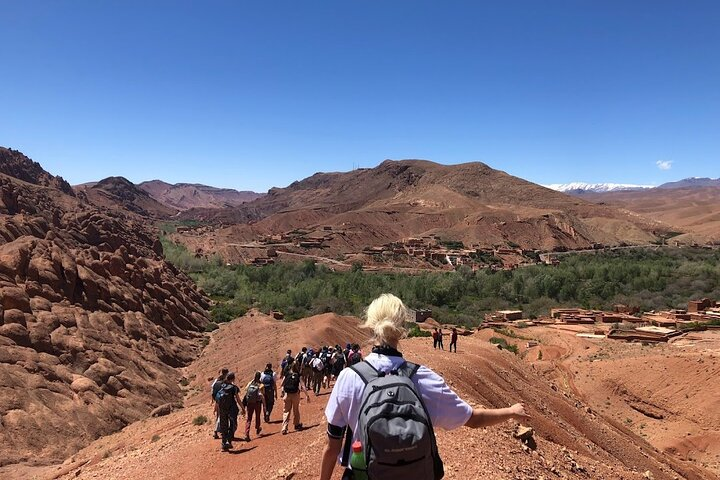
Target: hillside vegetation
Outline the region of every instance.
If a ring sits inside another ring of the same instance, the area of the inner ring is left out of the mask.
[[[243,266],[225,266],[218,258],[210,261],[193,257],[182,247],[165,240],[165,250],[168,260],[189,273],[204,291],[219,302],[212,312],[215,321],[222,322],[243,314],[247,308],[254,306],[264,310],[281,310],[289,320],[326,312],[360,315],[364,306],[382,292],[394,292],[414,308],[432,308],[434,318],[441,322],[477,325],[486,312],[503,308],[521,308],[530,316],[547,314],[549,308],[557,306],[576,306],[609,309],[615,302],[637,306],[644,310],[683,307],[689,299],[703,297],[720,298],[720,252],[698,249],[633,250],[587,254],[567,255],[558,266],[539,265],[510,271],[493,272],[488,270],[474,272],[465,266],[451,272],[414,275],[386,273],[365,273],[358,264],[351,272],[336,272],[310,261],[296,264],[283,263],[261,267]]]

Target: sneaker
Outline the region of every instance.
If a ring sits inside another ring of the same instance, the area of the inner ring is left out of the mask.
[[[294,428],[299,431],[303,429],[303,425],[302,423],[297,425]]]
[[[246,435],[244,440],[247,442],[249,442],[251,440],[249,435]]]
[[[286,430],[282,430],[281,433],[283,435],[287,435],[288,433],[288,431]]]
[[[214,432],[213,435],[213,439],[219,439],[218,433],[216,432]]]
[[[260,435],[261,431],[262,433],[262,428],[258,428],[257,430],[256,428],[256,434],[259,435]]]
[[[227,451],[233,448],[231,443],[225,443],[224,445],[223,443],[221,450],[223,451]]]

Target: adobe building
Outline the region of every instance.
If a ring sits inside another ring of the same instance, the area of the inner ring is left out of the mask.
[[[701,299],[689,301],[687,311],[689,313],[698,313],[703,312],[707,310],[716,306],[716,302],[706,298]]]
[[[432,310],[428,309],[419,309],[415,311],[415,319],[416,323],[421,323],[425,321],[432,316]]]
[[[500,310],[495,313],[499,318],[505,321],[509,321],[520,320],[522,319],[522,310]]]
[[[552,308],[549,315],[553,318],[559,318],[564,315],[577,315],[581,314],[584,310],[577,308]]]

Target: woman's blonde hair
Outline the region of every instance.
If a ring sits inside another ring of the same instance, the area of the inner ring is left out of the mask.
[[[377,344],[385,344],[394,345],[401,339],[405,337],[407,332],[403,324],[411,319],[410,311],[399,298],[391,294],[382,294],[369,305],[366,311],[366,320],[363,327],[372,329],[374,333],[374,339]]]

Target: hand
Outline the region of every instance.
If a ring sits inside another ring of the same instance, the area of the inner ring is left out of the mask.
[[[520,421],[531,417],[526,413],[525,408],[523,403],[517,403],[508,408],[513,419]]]

